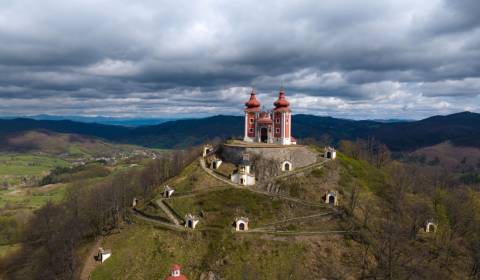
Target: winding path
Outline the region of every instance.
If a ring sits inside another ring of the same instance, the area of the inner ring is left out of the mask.
[[[156,203],[161,209],[175,225],[180,225],[180,223],[173,213],[171,211],[167,205],[165,205],[165,203],[163,199],[159,199],[155,201],[157,202]]]
[[[180,225],[176,225],[172,223],[164,222],[149,216],[148,216],[141,212],[137,210],[133,209],[131,212],[134,216],[148,222],[156,223],[155,224],[165,228],[177,231],[185,231],[185,227],[184,227]]]
[[[102,240],[100,239],[99,238],[91,248],[84,262],[84,265],[79,279],[82,280],[89,280],[91,274],[95,268],[97,264],[95,257],[96,256],[98,252],[98,248],[100,247]]]

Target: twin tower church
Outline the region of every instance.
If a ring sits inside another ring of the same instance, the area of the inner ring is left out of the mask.
[[[250,98],[245,104],[245,123],[244,142],[266,143],[285,145],[297,144],[295,138],[291,136],[291,114],[290,105],[285,96],[285,92],[283,87],[281,87],[278,98],[274,103],[274,108],[269,111],[261,109],[261,103],[257,100],[255,88],[252,90]]]

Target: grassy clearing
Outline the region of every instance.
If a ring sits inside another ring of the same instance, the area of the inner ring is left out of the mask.
[[[200,215],[203,211],[204,215],[200,223],[200,227],[210,227],[222,229],[226,229],[230,228],[233,221],[236,216],[246,216],[250,218],[250,226],[254,227],[262,224],[281,219],[298,216],[307,215],[320,212],[318,207],[310,207],[255,193],[242,189],[230,188],[228,189],[206,193],[202,193],[194,197],[179,197],[170,199],[168,202],[180,215],[185,215],[189,213],[196,215]]]
[[[53,157],[48,156],[32,155],[8,154],[6,155],[0,155],[0,176],[36,176],[41,175],[56,167],[65,167],[69,165],[66,161]]]
[[[66,190],[67,184],[58,184],[54,185],[50,185],[45,187],[21,188],[18,188],[10,190],[0,190],[0,208],[16,208],[14,209],[23,208],[34,209],[38,208],[42,206],[49,201],[56,202],[61,201],[64,197]]]

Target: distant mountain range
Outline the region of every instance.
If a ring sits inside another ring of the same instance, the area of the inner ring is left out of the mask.
[[[463,112],[445,116],[435,116],[419,121],[399,121],[395,122],[365,121],[358,121],[308,115],[294,115],[292,123],[293,134],[297,139],[308,138],[318,138],[327,133],[335,142],[344,139],[351,139],[373,137],[386,144],[394,151],[411,150],[440,143],[448,140],[457,145],[480,147],[480,114],[468,112]],[[3,135],[24,131],[43,129],[63,133],[72,133],[103,138],[111,141],[163,148],[182,147],[201,143],[208,139],[238,137],[243,135],[243,116],[224,116],[220,115],[201,119],[187,119],[168,121],[155,125],[149,125],[134,127],[79,122],[67,120],[38,120],[22,118],[0,120],[0,140]]]
[[[169,121],[176,120],[179,118],[130,118],[108,117],[101,116],[95,117],[73,116],[63,116],[49,115],[46,114],[42,115],[36,115],[23,117],[36,120],[69,120],[78,122],[93,123],[105,124],[112,125],[117,125],[133,127],[137,126],[154,125],[163,123]],[[0,116],[0,119],[14,119],[19,117],[5,117]]]

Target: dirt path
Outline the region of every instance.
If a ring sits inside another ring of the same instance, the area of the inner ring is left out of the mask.
[[[144,215],[141,212],[133,210],[131,211],[134,216],[141,219],[145,221],[154,223],[168,229],[179,231],[184,231],[185,229],[185,227],[171,223],[164,222]]]
[[[88,280],[90,279],[90,275],[93,271],[95,268],[97,264],[95,257],[96,256],[98,252],[98,248],[99,248],[102,242],[102,239],[98,239],[95,243],[91,248],[84,262],[84,266],[80,275],[80,280]]]
[[[180,223],[173,213],[171,211],[165,204],[163,200],[164,199],[160,199],[156,200],[156,203],[161,209],[175,225],[180,225]]]

